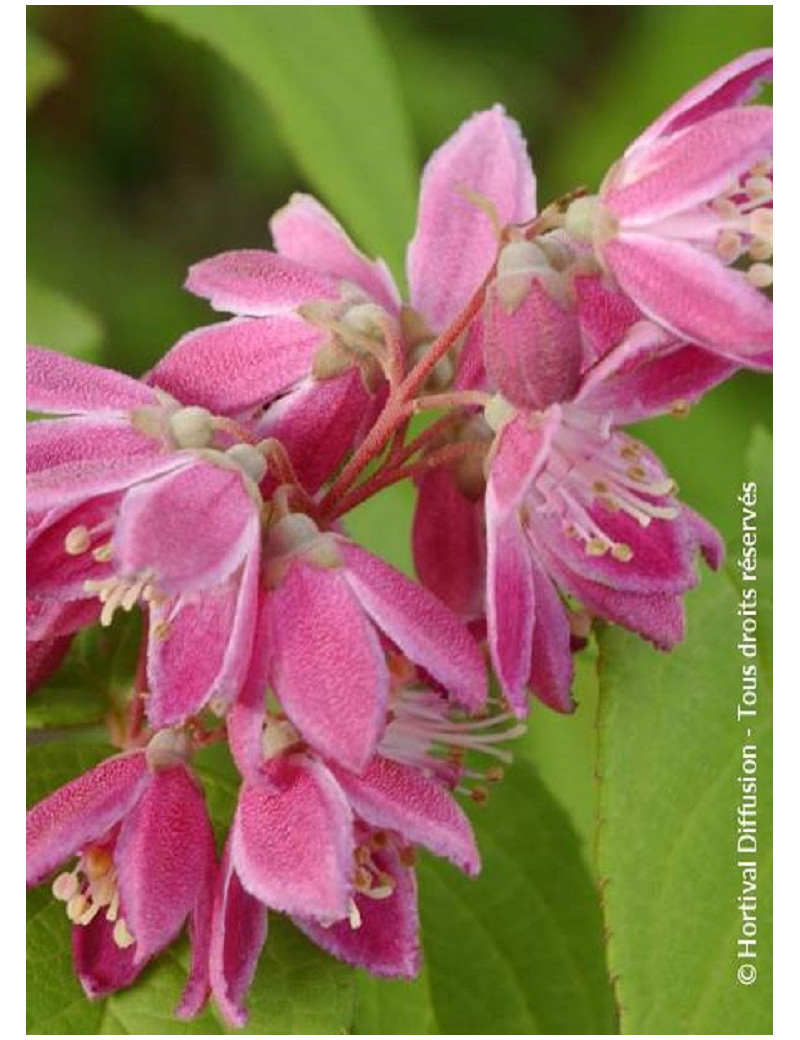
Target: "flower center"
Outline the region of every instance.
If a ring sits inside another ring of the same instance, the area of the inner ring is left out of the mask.
[[[135,941],[119,911],[119,895],[116,870],[110,853],[106,848],[95,845],[89,847],[80,857],[78,863],[71,872],[65,872],[57,876],[52,885],[54,898],[66,904],[67,917],[73,924],[85,926],[91,923],[102,909],[105,913],[106,920],[113,925],[112,936],[115,945],[122,949],[130,947]]]
[[[754,165],[723,193],[711,202],[710,207],[716,218],[717,231],[714,246],[717,256],[728,265],[744,260],[747,265],[747,278],[756,288],[766,288],[772,283],[772,266],[766,262],[773,256],[773,214],[772,205],[773,191],[771,158],[765,158]]]

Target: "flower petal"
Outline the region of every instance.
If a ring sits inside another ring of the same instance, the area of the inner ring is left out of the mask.
[[[376,755],[362,774],[357,776],[336,768],[333,773],[357,816],[373,827],[390,829],[399,832],[409,843],[422,845],[436,855],[445,857],[468,875],[478,875],[480,868],[480,858],[469,821],[450,791],[437,781],[426,776],[418,769]]]
[[[392,314],[399,309],[400,299],[390,272],[382,260],[370,261],[356,248],[339,223],[316,199],[306,194],[294,193],[288,204],[272,216],[270,228],[275,248],[283,256],[329,276],[356,284]]]
[[[338,544],[346,565],[345,578],[361,604],[373,620],[410,659],[422,667],[451,694],[454,699],[468,710],[475,711],[481,709],[486,697],[486,673],[482,656],[475,642],[464,625],[428,590],[414,583],[383,561],[343,538]]]
[[[28,543],[26,563],[28,596],[38,599],[72,600],[85,597],[84,582],[88,580],[100,580],[110,573],[109,563],[95,560],[93,550],[108,542],[119,503],[119,495],[97,497],[74,508],[52,511]],[[82,526],[92,533],[90,546],[82,553],[72,554],[66,550],[67,539],[71,531]]]
[[[53,869],[76,852],[88,841],[100,838],[131,809],[140,797],[149,780],[144,753],[138,751],[111,758],[55,791],[27,813],[27,885],[36,885]]]
[[[623,293],[607,284],[608,279],[600,275],[584,276],[574,278],[577,310],[587,366],[593,364],[619,345],[632,326],[643,318],[638,307]]]
[[[350,878],[353,867],[353,827],[352,814],[346,799],[330,773],[320,764],[309,758],[295,759],[277,763],[276,778],[282,787],[277,793],[265,787],[245,782],[242,787],[231,833],[231,860],[245,890],[270,907],[283,912],[332,920],[346,916],[350,897]]]
[[[418,484],[418,495],[413,526],[413,547],[415,568],[422,582],[458,615],[467,621],[481,615],[483,608],[485,573],[485,538],[482,500],[472,501],[461,493],[449,468],[439,467],[423,475]]]
[[[244,889],[231,863],[230,842],[224,852],[214,904],[212,936],[210,951],[210,975],[213,996],[222,1014],[231,1025],[242,1028],[247,1018],[244,999],[254,976],[259,956],[267,936],[267,912],[264,905]]]
[[[28,410],[56,414],[72,414],[90,412],[126,412],[142,407],[160,403],[150,387],[128,376],[42,347],[28,346],[26,372],[26,401]]]
[[[545,704],[557,711],[567,713],[573,712],[575,707],[570,693],[574,671],[570,645],[571,639],[567,611],[550,579],[538,565],[534,564],[531,569],[534,587],[535,619],[531,651],[529,683],[536,696]]]
[[[442,330],[452,321],[478,288],[495,260],[498,246],[497,232],[490,219],[464,191],[483,196],[494,208],[501,226],[531,219],[535,213],[535,182],[525,143],[517,124],[506,116],[500,105],[469,118],[429,159],[422,176],[417,230],[408,252],[408,275],[412,305],[423,314],[434,330]]]
[[[259,524],[257,508],[246,487],[242,471],[200,461],[192,461],[178,472],[131,490],[123,501],[113,540],[114,560],[124,576],[153,572],[160,591],[167,595],[203,590],[221,584],[239,567],[248,552],[257,552]]]
[[[218,414],[235,415],[263,405],[310,373],[313,356],[325,336],[324,332],[293,316],[279,316],[260,319],[236,319],[196,329],[181,338],[149,374],[150,381],[179,399],[204,407]]]
[[[690,342],[708,348],[744,366],[772,346],[772,305],[768,298],[748,283],[743,273],[723,266],[718,260],[682,242],[670,241],[643,234],[626,234],[618,236],[604,247],[604,256],[617,281],[647,316]]]
[[[179,765],[152,773],[149,782],[137,803],[125,818],[118,837],[114,859],[117,868],[120,899],[126,923],[135,940],[135,963],[143,963],[175,939],[189,913],[193,910],[213,868],[214,858],[213,836],[201,792],[185,766]]]
[[[263,317],[291,312],[304,303],[321,299],[338,299],[341,288],[336,280],[300,263],[268,251],[251,249],[226,252],[191,266],[185,285],[189,291],[208,300],[215,310],[254,317]]]
[[[306,740],[327,757],[349,769],[360,771],[368,763],[384,727],[389,680],[385,659],[376,634],[340,570],[325,570],[300,561],[292,562],[280,586],[268,594],[268,638],[272,651],[272,685],[287,715]]]
[[[88,998],[92,1000],[98,1000],[132,984],[144,968],[144,963],[135,962],[135,945],[121,949],[113,940],[113,924],[107,920],[105,914],[100,913],[87,925],[76,925],[71,928],[73,960],[76,974]]]
[[[388,898],[375,899],[357,894],[354,900],[359,912],[360,924],[354,928],[348,919],[326,927],[316,921],[295,917],[295,924],[319,946],[346,963],[365,968],[374,975],[412,979],[419,973],[421,962],[416,878],[413,870],[403,866],[395,849],[388,848],[373,854],[376,866],[394,879],[394,890]]]

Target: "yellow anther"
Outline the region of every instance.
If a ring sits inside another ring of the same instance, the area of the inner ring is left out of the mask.
[[[739,213],[737,206],[730,198],[718,198],[712,204],[713,208],[717,214],[724,219],[728,219],[732,220],[738,217]]]
[[[348,913],[348,918],[351,929],[356,930],[362,925],[362,918],[359,909],[355,901],[351,901]]]
[[[370,844],[373,849],[377,850],[385,848],[388,842],[388,837],[385,831],[377,831],[370,837]]]
[[[626,543],[615,543],[611,549],[611,555],[620,562],[627,563],[633,558],[633,551]]]
[[[769,201],[772,197],[772,193],[773,189],[771,180],[767,177],[763,176],[755,176],[747,179],[744,186],[747,194],[754,202],[762,202]]]
[[[475,787],[470,790],[470,797],[473,802],[481,804],[485,803],[488,799],[489,793],[487,789],[483,787]]]
[[[773,210],[764,207],[753,210],[750,215],[749,219],[750,227],[750,232],[756,239],[766,241],[772,244],[773,234]]]
[[[169,621],[165,619],[160,619],[153,627],[153,633],[155,638],[160,641],[165,641],[169,635],[172,627]]]
[[[91,542],[91,537],[88,528],[83,525],[78,525],[70,530],[67,534],[64,540],[64,548],[67,554],[73,556],[81,555],[89,549]]]
[[[399,850],[398,857],[402,865],[407,868],[411,868],[415,866],[417,862],[417,857],[416,850],[411,846],[405,846]]]
[[[765,157],[764,159],[760,160],[751,167],[751,174],[755,177],[766,177],[772,172],[773,166],[772,159],[769,157]]]
[[[372,876],[368,869],[364,866],[358,866],[354,875],[353,884],[356,890],[364,892],[368,891],[372,884]]]
[[[675,417],[682,418],[687,416],[690,411],[690,403],[684,400],[679,400],[674,402],[670,407],[670,414]]]
[[[627,468],[626,473],[633,480],[640,482],[644,482],[647,478],[647,473],[644,467],[638,463]]]
[[[771,241],[759,239],[754,239],[748,250],[748,257],[755,261],[764,261],[770,259],[773,253],[773,247]]]
[[[773,278],[773,270],[772,266],[766,263],[754,263],[749,269],[747,273],[747,278],[751,285],[757,288],[767,288],[772,284]]]
[[[609,549],[608,543],[597,537],[592,537],[586,542],[585,549],[587,555],[598,557],[605,555]]]
[[[485,770],[484,775],[487,781],[494,783],[501,781],[504,777],[505,771],[502,766],[491,766]]]
[[[51,890],[54,897],[61,902],[68,902],[79,892],[79,883],[75,873],[65,872],[56,877],[52,884]]]
[[[742,237],[735,232],[730,230],[725,230],[720,234],[715,245],[715,249],[717,254],[722,261],[726,263],[732,263],[738,258],[742,251]]]
[[[112,936],[114,942],[117,947],[121,949],[126,949],[135,943],[135,939],[131,934],[123,918],[119,918],[114,925]]]
[[[609,491],[608,484],[604,481],[598,480],[593,482],[592,486],[592,490],[598,495],[607,495]]]
[[[92,847],[84,856],[81,863],[81,868],[90,880],[95,880],[104,877],[112,869],[113,863],[111,856],[105,849],[97,847]]]
[[[70,921],[77,924],[86,911],[89,906],[89,902],[84,895],[77,893],[67,901],[66,912]]]
[[[628,442],[621,449],[620,454],[622,458],[631,461],[639,458],[641,454],[641,447],[634,442]]]

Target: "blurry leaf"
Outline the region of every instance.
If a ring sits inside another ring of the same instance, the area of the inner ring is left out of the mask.
[[[758,484],[758,522],[759,546],[762,552],[772,556],[773,518],[773,443],[771,435],[760,426],[752,431],[746,457],[746,475]]]
[[[63,294],[36,281],[28,279],[26,289],[26,334],[28,342],[54,349],[88,361],[99,360],[102,338],[102,329],[95,317],[85,308]]]
[[[351,1033],[380,1035],[395,1034],[436,1034],[440,1032],[433,1005],[427,968],[424,964],[420,976],[414,980],[395,980],[381,979],[359,970],[356,975],[356,1000],[354,1026]]]
[[[28,109],[45,93],[64,79],[67,71],[67,66],[63,58],[48,41],[30,31],[26,31],[26,100]]]
[[[383,256],[401,271],[404,244],[412,231],[415,194],[415,168],[410,139],[390,60],[367,9],[354,5],[327,6],[139,5],[139,9],[208,44],[251,80],[269,106],[302,172],[364,247]]]
[[[410,987],[412,1006],[405,1009],[405,987],[398,983],[370,982],[371,993],[362,989],[355,1025],[358,1033],[392,1023],[393,1008],[400,1006],[408,1030],[415,1022],[425,1032],[481,1034],[518,1033],[603,1033],[615,1031],[614,1008],[605,968],[599,896],[582,861],[578,841],[565,816],[546,791],[529,764],[518,761],[495,792],[489,804],[472,813],[484,865],[480,879],[466,879],[445,862],[425,856],[419,871],[423,934],[428,978]]]
[[[688,595],[689,633],[686,642],[670,654],[660,654],[634,635],[610,625],[600,636],[600,792],[598,860],[609,940],[608,959],[616,987],[624,1034],[767,1034],[771,1032],[771,833],[771,692],[760,664],[757,717],[736,719],[744,685],[743,668],[754,663],[736,650],[742,635],[742,619],[736,613],[742,591],[723,574],[707,577],[700,588]],[[742,935],[742,912],[736,904],[743,893],[743,873],[738,861],[758,860],[758,978],[754,986],[741,985],[737,980],[737,941]],[[747,775],[744,746],[757,745],[759,837],[757,858],[742,847],[737,857],[737,812],[745,797],[740,778]]]
[[[108,700],[101,690],[78,684],[75,688],[49,684],[26,699],[26,724],[28,729],[58,728],[82,725],[102,720],[109,708]]]

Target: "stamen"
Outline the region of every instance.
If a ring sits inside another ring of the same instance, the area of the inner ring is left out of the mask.
[[[64,540],[64,547],[67,554],[73,556],[81,555],[87,551],[91,544],[91,538],[90,533],[87,527],[83,525],[78,525],[70,530],[67,534]]]
[[[749,269],[747,273],[747,278],[751,285],[757,288],[767,288],[772,284],[773,278],[773,269],[771,265],[764,263],[754,263]]]
[[[715,249],[720,259],[727,264],[733,263],[741,255],[743,248],[743,244],[741,236],[732,230],[723,230],[719,236],[715,245]]]
[[[88,580],[83,583],[84,592],[97,594],[103,606],[100,618],[100,622],[103,627],[108,627],[111,623],[118,607],[129,613],[138,600],[156,600],[156,591],[152,584],[154,573],[148,570],[142,574],[129,578],[114,576],[101,580]]]
[[[131,934],[123,918],[119,918],[116,922],[113,929],[112,936],[114,942],[117,947],[121,949],[126,949],[135,943],[135,939]]]

